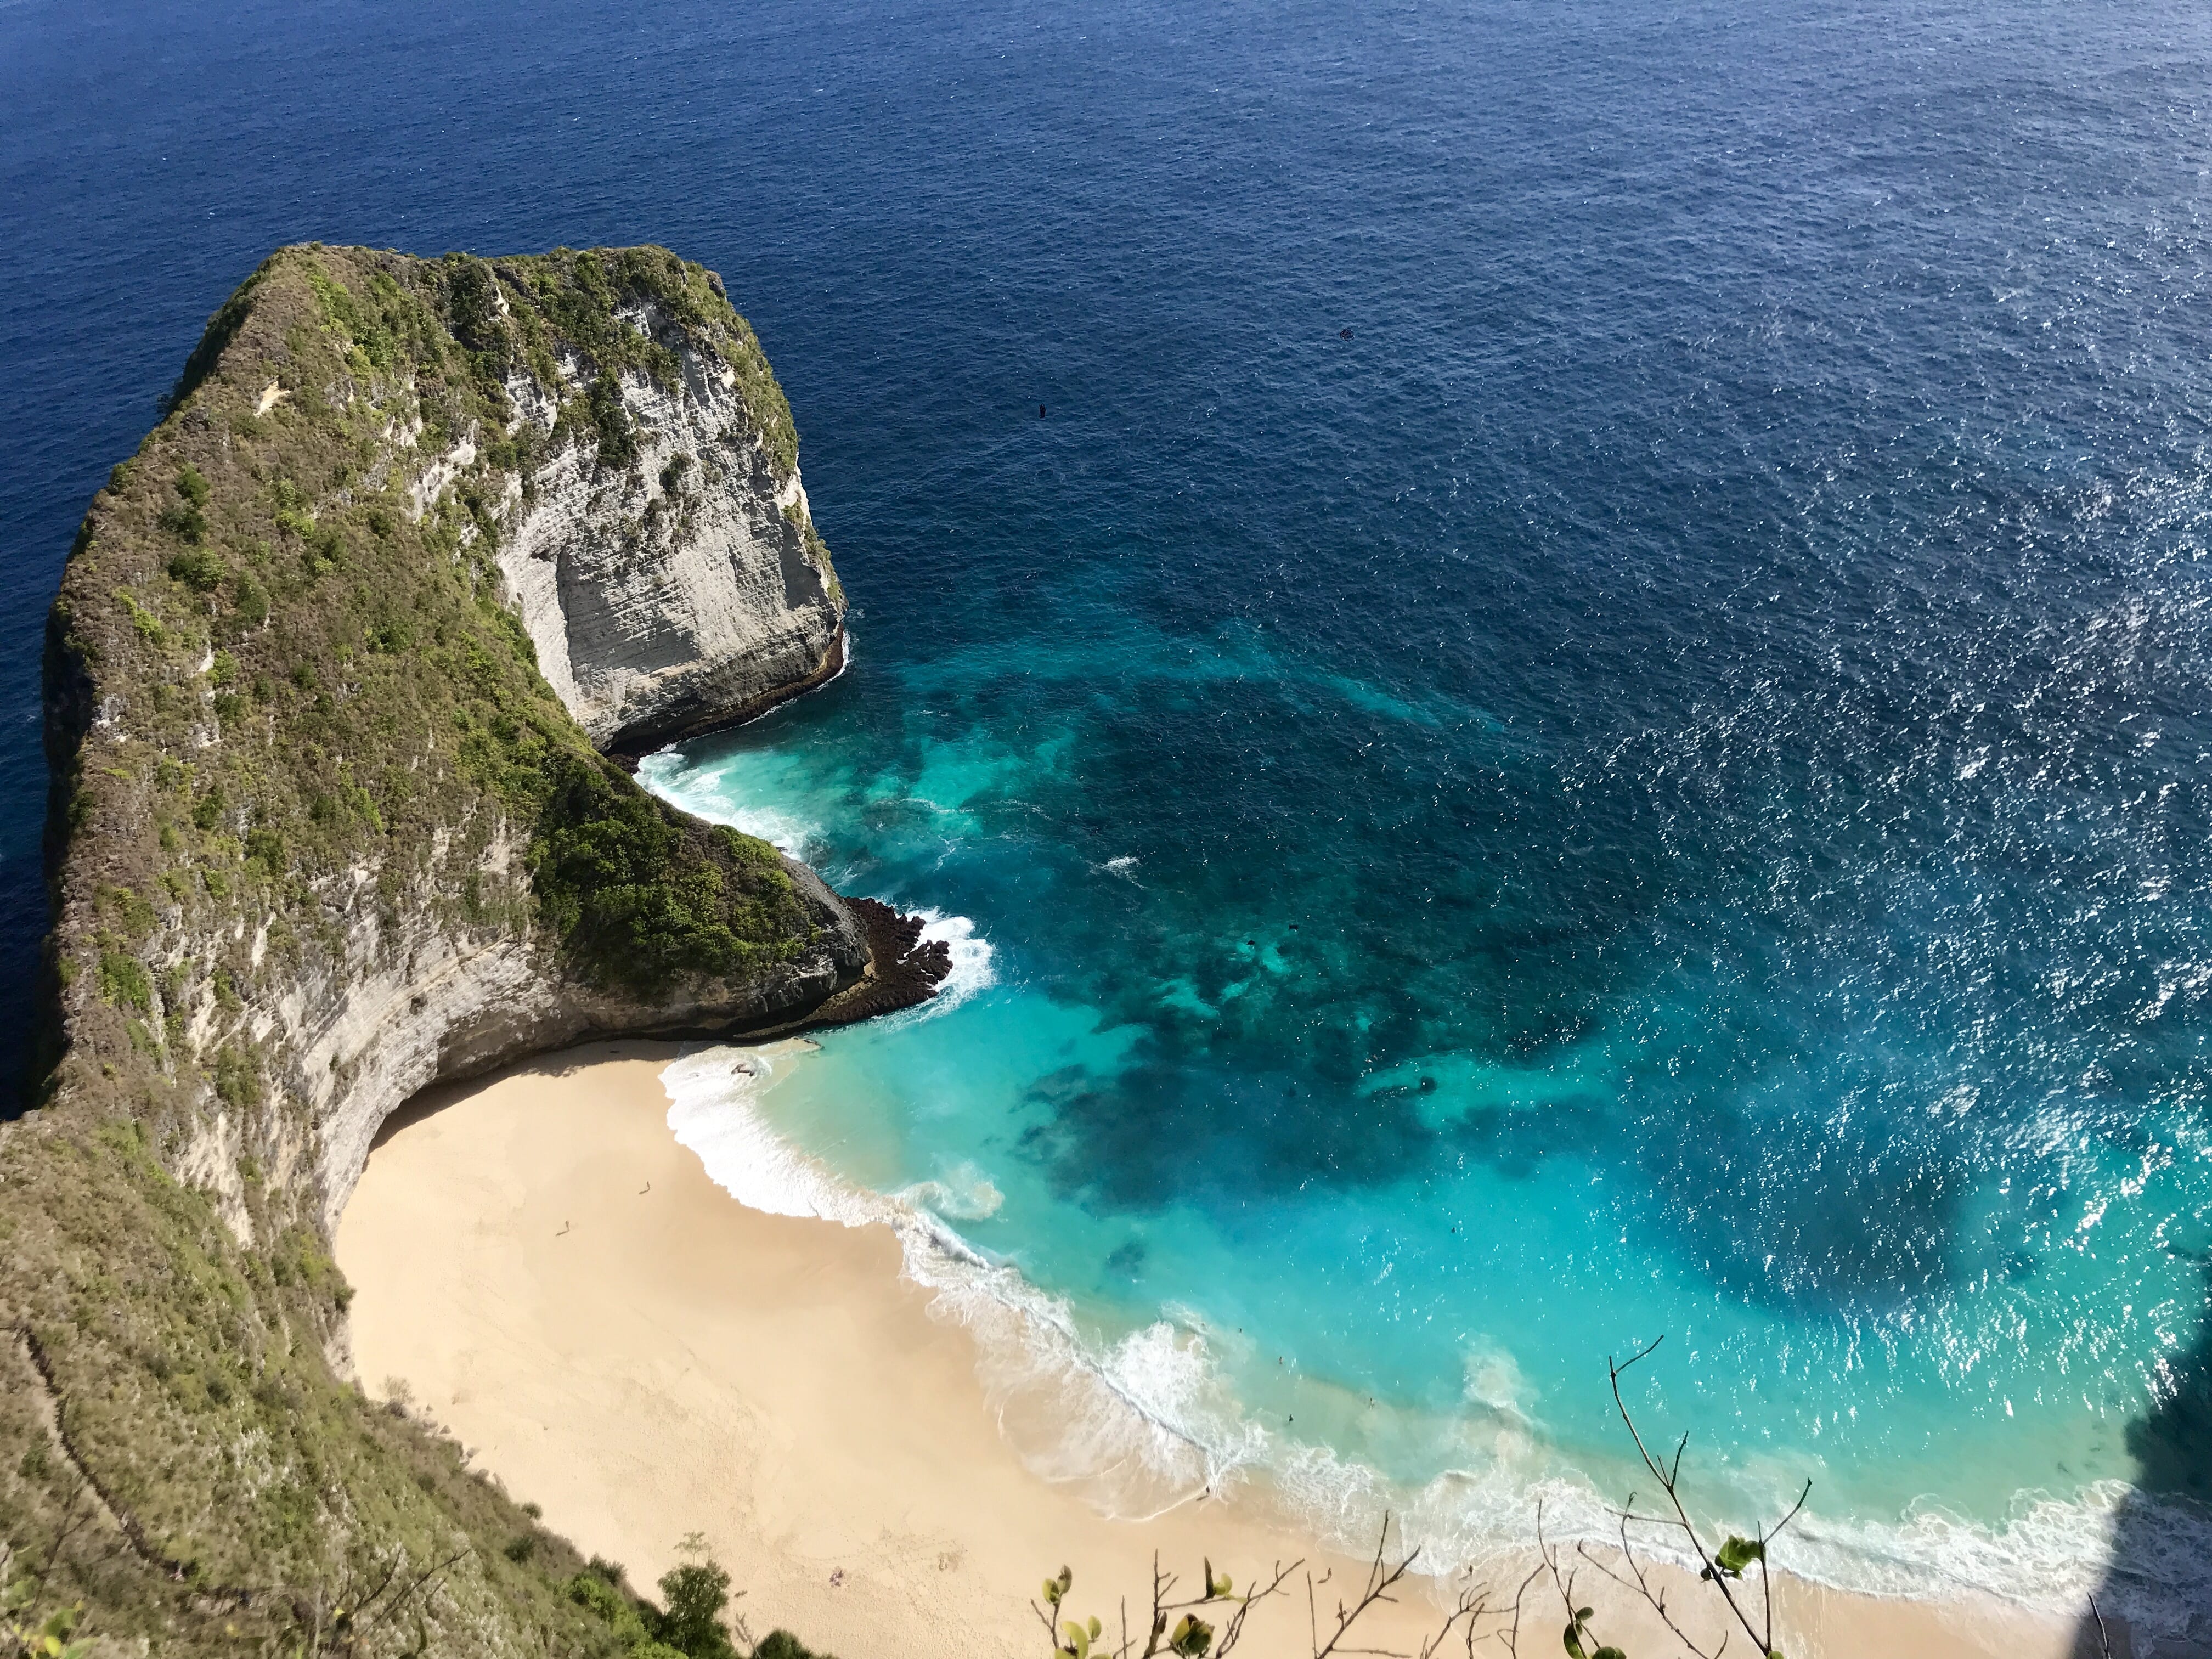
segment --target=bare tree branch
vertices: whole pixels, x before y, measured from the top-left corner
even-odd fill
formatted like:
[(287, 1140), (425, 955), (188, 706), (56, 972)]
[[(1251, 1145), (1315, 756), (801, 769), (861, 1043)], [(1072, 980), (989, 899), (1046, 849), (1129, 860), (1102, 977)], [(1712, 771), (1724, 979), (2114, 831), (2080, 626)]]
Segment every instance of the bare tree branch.
[[(1337, 1627), (1327, 1643), (1314, 1646), (1313, 1659), (1328, 1659), (1332, 1653), (1340, 1652), (1347, 1656), (1387, 1654), (1387, 1650), (1340, 1647), (1340, 1643), (1358, 1619), (1380, 1602), (1394, 1602), (1396, 1598), (1390, 1594), (1420, 1554), (1418, 1547), (1392, 1568), (1384, 1567), (1391, 1518), (1386, 1512), (1382, 1526), (1375, 1554), (1361, 1596), (1348, 1612), (1340, 1600), (1336, 1615)], [(1311, 1580), (1309, 1575), (1310, 1620), (1312, 1608)]]
[[(1708, 1549), (1681, 1500), (1679, 1491), (1680, 1466), (1688, 1437), (1686, 1432), (1666, 1468), (1651, 1455), (1625, 1402), (1620, 1381), (1623, 1374), (1650, 1354), (1664, 1339), (1662, 1334), (1622, 1362), (1607, 1361), (1609, 1379), (1617, 1410), (1649, 1472), (1659, 1483), (1674, 1512), (1674, 1521), (1660, 1522), (1675, 1527), (1688, 1539), (1700, 1562), (1702, 1579), (1714, 1584), (1735, 1623), (1764, 1656), (1773, 1651), (1771, 1583), (1765, 1561), (1766, 1546), (1800, 1514), (1810, 1490), (1809, 1479), (1795, 1505), (1772, 1527), (1758, 1532), (1756, 1559), (1759, 1562), (1763, 1606), (1760, 1621), (1756, 1626), (1729, 1587), (1737, 1572), (1722, 1565)], [(1627, 1550), (1626, 1531), (1623, 1526), (1624, 1552)], [(1644, 1597), (1657, 1607), (1647, 1588)]]

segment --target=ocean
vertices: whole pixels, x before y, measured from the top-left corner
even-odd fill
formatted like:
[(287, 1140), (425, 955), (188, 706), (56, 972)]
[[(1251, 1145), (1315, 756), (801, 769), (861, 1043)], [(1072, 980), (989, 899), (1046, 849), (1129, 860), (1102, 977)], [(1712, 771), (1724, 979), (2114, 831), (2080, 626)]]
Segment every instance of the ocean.
[(990, 1369), (1039, 1468), (1134, 1516), (1203, 1486), (1264, 1481), (1320, 1526), (1358, 1532), (1389, 1506), (1438, 1560), (1474, 1559), (1547, 1526), (1594, 1530), (1635, 1482), (1606, 1364), (1663, 1337), (1627, 1391), (1643, 1427), (1680, 1434), (1705, 1510), (1741, 1523), (1813, 1486), (1785, 1562), (1836, 1583), (1922, 1594), (1972, 1585), (2045, 1606), (2203, 1604), (2212, 1485), (2212, 14), (2182, 5), (1100, 4), (232, 6), (17, 3), (0, 7), (0, 198), (6, 207), (0, 578), (0, 969), (21, 997), (42, 924), (36, 658), (44, 610), (85, 501), (146, 428), (205, 316), (271, 246), (305, 239), (491, 252), (655, 240), (720, 270), (790, 393), (811, 500), (852, 599), (853, 665), (831, 686), (751, 726), (648, 759), (653, 788), (809, 857), (839, 886), (927, 912), (957, 965), (938, 1001), (737, 1073), (711, 1049), (672, 1073), (677, 1128), (749, 1202), (899, 1218), (915, 1270), (977, 1327)]

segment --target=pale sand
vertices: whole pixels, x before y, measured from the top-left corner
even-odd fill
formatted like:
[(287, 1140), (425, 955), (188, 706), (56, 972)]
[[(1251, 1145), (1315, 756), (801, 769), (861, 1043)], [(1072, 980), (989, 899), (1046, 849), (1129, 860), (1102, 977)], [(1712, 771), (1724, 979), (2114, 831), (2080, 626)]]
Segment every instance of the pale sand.
[[(547, 1524), (650, 1587), (686, 1534), (701, 1531), (748, 1594), (739, 1606), (757, 1637), (779, 1624), (847, 1659), (1048, 1653), (1026, 1603), (1043, 1576), (1067, 1562), (1077, 1572), (1076, 1609), (1114, 1618), (1111, 1592), (1142, 1594), (1155, 1547), (1194, 1580), (1201, 1551), (1242, 1584), (1267, 1564), (1313, 1554), (1256, 1495), (1186, 1504), (1145, 1524), (1104, 1520), (1075, 1492), (1030, 1473), (994, 1420), (966, 1331), (929, 1315), (929, 1293), (901, 1276), (901, 1250), (889, 1229), (763, 1215), (732, 1200), (669, 1132), (658, 1072), (679, 1048), (631, 1042), (577, 1050), (466, 1088), (434, 1091), (388, 1129), (341, 1222), (337, 1260), (356, 1291), (350, 1322), (357, 1372), (375, 1396), (395, 1377), (517, 1498), (541, 1504)], [(2072, 1626), (1987, 1604), (1912, 1604), (1849, 1596), (1788, 1582), (1778, 1595), (1792, 1659), (1874, 1656), (2057, 1659), (2072, 1650)], [(1304, 1591), (1256, 1613), (1242, 1652), (1264, 1659), (1308, 1653)], [(1366, 1632), (1360, 1646), (1412, 1649), (1411, 1615), (1432, 1616), (1419, 1592)], [(1557, 1601), (1532, 1595), (1524, 1655), (1559, 1652)], [(1638, 1656), (1673, 1650), (1626, 1616), (1600, 1632)], [(1321, 1607), (1359, 1567), (1338, 1560)]]

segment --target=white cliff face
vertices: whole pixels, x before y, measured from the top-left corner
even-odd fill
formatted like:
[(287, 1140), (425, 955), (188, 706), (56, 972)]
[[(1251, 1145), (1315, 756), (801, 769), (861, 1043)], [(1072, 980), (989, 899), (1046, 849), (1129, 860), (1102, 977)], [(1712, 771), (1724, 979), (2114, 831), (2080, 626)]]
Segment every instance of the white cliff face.
[[(498, 564), (546, 681), (599, 748), (637, 750), (743, 718), (834, 671), (841, 660), (843, 598), (812, 530), (797, 467), (783, 477), (753, 428), (729, 368), (684, 344), (675, 385), (625, 374), (619, 386), (638, 442), (636, 465), (621, 471), (601, 465), (591, 434), (563, 444), (526, 480), (510, 474), (499, 503)], [(773, 972), (746, 983), (693, 983), (650, 1006), (568, 977), (540, 934), (486, 933), (370, 902), (366, 882), (325, 896), (334, 913), (348, 916), (338, 951), (301, 973), (277, 1006), (260, 1010), (252, 1035), (265, 1053), (289, 1056), (289, 1094), (317, 1131), (310, 1146), (272, 1122), (256, 1137), (217, 1115), (194, 1164), (243, 1230), (236, 1152), (250, 1139), (270, 1164), (312, 1174), (325, 1227), (333, 1227), (386, 1116), (425, 1086), (599, 1036), (763, 1026), (803, 1012), (866, 967), (865, 934), (811, 869), (783, 860), (820, 929), (815, 946)], [(479, 459), (473, 434), (447, 455), (413, 459), (409, 494), (418, 517)], [(558, 404), (520, 373), (507, 387), (518, 416), (551, 434)], [(480, 854), (488, 884), (520, 891), (513, 846), (502, 828)], [(570, 392), (582, 390), (572, 364), (561, 364)], [(659, 319), (641, 311), (635, 323), (650, 332)]]
[(332, 971), (298, 983), (283, 1005), (263, 1014), (261, 1041), (301, 1059), (294, 1076), (320, 1133), (315, 1170), (325, 1228), (334, 1228), (386, 1117), (416, 1092), (438, 1080), (479, 1074), (512, 1060), (605, 1036), (705, 1030), (773, 1023), (812, 1006), (857, 973), (866, 957), (861, 935), (811, 870), (787, 860), (785, 866), (823, 926), (816, 945), (775, 969), (745, 983), (691, 982), (647, 1006), (630, 996), (580, 984), (560, 973), (539, 940), (526, 935), (474, 939), (411, 917), (391, 926), (364, 908), (348, 933), (350, 948)]
[[(272, 1188), (311, 1193), (320, 1224), (333, 1227), (364, 1166), (374, 1138), (391, 1113), (433, 1082), (480, 1074), (514, 1060), (606, 1036), (717, 1032), (797, 1018), (864, 971), (869, 957), (863, 931), (811, 869), (787, 858), (782, 864), (817, 929), (813, 942), (789, 960), (744, 981), (686, 981), (652, 1000), (580, 982), (564, 971), (543, 933), (465, 926), (433, 906), (390, 902), (365, 870), (323, 884), (319, 896), (332, 926), (292, 963), (270, 999), (253, 998), (244, 1013), (244, 1034), (275, 1061), (272, 1091), (254, 1108), (233, 1107), (210, 1097), (167, 1155), (179, 1178), (210, 1191), (240, 1240), (252, 1242), (244, 1190), (246, 1159)], [(214, 988), (181, 939), (161, 965), (178, 1012), (198, 1024), (214, 1012)], [(510, 882), (511, 848), (501, 833), (474, 860), (489, 888)], [(170, 1011), (157, 991), (156, 1020)]]
[[(600, 1036), (768, 1029), (799, 1018), (869, 970), (869, 938), (853, 915), (805, 866), (783, 860), (808, 922), (794, 955), (742, 981), (687, 980), (650, 999), (581, 981), (532, 916), (522, 825), (442, 826), (426, 848), (396, 848), (313, 884), (305, 921), (241, 914), (213, 941), (174, 915), (146, 948), (145, 1032), (177, 1034), (162, 1072), (187, 1058), (206, 1067), (225, 1048), (256, 1055), (260, 1082), (249, 1092), (208, 1087), (162, 1133), (161, 1156), (179, 1176), (210, 1192), (242, 1239), (253, 1231), (248, 1183), (294, 1195), (294, 1213), (333, 1226), (386, 1116), (425, 1086)], [(551, 689), (599, 750), (632, 751), (739, 720), (830, 676), (842, 664), (843, 595), (812, 526), (796, 465), (783, 465), (759, 434), (732, 368), (642, 301), (627, 320), (672, 349), (678, 372), (665, 382), (625, 372), (617, 384), (636, 447), (630, 465), (603, 465), (595, 428), (555, 432), (563, 405), (580, 407), (590, 372), (574, 359), (556, 360), (562, 386), (548, 392), (519, 366), (507, 382), (513, 436), (534, 425), (529, 471), (501, 471), (500, 434), (475, 423), (442, 453), (426, 450), (413, 382), (333, 382), (324, 395), (336, 408), (390, 406), (380, 456), (363, 475), (394, 490), (416, 520), (452, 509), (452, 492), (474, 489), (489, 501), (502, 584)], [(49, 695), (86, 701), (81, 729), (112, 748), (133, 739), (129, 694), (100, 687), (81, 662)], [(58, 925), (64, 939), (100, 933), (96, 879), (81, 872), (67, 883)], [(214, 969), (218, 945), (246, 946), (252, 971), (232, 991)], [(101, 994), (88, 975), (64, 999), (86, 1010)], [(459, 911), (452, 896), (465, 886), (483, 900)]]
[[(538, 471), (501, 528), (498, 561), (546, 680), (601, 748), (632, 752), (745, 718), (836, 671), (842, 649), (842, 592), (811, 534), (807, 501), (795, 466), (784, 477), (752, 430), (731, 370), (686, 345), (677, 350), (682, 375), (669, 386), (629, 374), (619, 380), (623, 406), (638, 434), (638, 462), (625, 471), (603, 466), (590, 436), (565, 446)], [(523, 419), (550, 433), (557, 410), (520, 374), (509, 389)]]

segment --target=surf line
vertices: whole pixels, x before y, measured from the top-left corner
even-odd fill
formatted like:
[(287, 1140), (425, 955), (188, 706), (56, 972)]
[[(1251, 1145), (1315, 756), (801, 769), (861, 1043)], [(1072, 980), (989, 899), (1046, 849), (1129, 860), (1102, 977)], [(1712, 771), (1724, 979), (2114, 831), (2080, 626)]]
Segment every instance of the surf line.
[[(1060, 1359), (1100, 1387), (1136, 1419), (1197, 1455), (1205, 1471), (1200, 1486), (1133, 1520), (1148, 1521), (1211, 1496), (1231, 1474), (1245, 1467), (1247, 1461), (1216, 1448), (1146, 1404), (1114, 1377), (1103, 1358), (1091, 1351), (1066, 1315), (1063, 1300), (1041, 1290), (1010, 1263), (992, 1260), (963, 1238), (947, 1222), (926, 1209), (884, 1194), (869, 1194), (888, 1211), (885, 1218), (906, 1243), (911, 1236), (939, 1255), (981, 1271), (976, 1287), (1018, 1320), (1043, 1328), (1056, 1336), (1066, 1349)], [(929, 1286), (941, 1297), (954, 1287), (938, 1282)], [(1021, 1288), (1012, 1293), (1002, 1287), (1007, 1280)]]
[[(1013, 1317), (1019, 1327), (1054, 1340), (1054, 1361), (1097, 1386), (1138, 1423), (1191, 1453), (1201, 1466), (1202, 1476), (1170, 1501), (1131, 1520), (1149, 1521), (1210, 1496), (1249, 1461), (1213, 1446), (1143, 1401), (1115, 1377), (1076, 1329), (1063, 1299), (1036, 1286), (1012, 1263), (995, 1260), (961, 1236), (948, 1221), (915, 1203), (851, 1182), (775, 1131), (753, 1103), (764, 1066), (761, 1058), (741, 1054), (746, 1070), (719, 1059), (732, 1045), (703, 1044), (673, 1060), (661, 1073), (662, 1091), (671, 1100), (670, 1127), (679, 1141), (702, 1158), (710, 1178), (737, 1202), (767, 1214), (782, 1213), (836, 1222), (848, 1226), (884, 1224), (899, 1237), (906, 1274), (947, 1304), (953, 1316), (967, 1326), (960, 1305), (963, 1294), (979, 1294)], [(756, 1148), (773, 1148), (777, 1161), (810, 1191), (792, 1194), (788, 1205), (748, 1194), (720, 1176), (714, 1160), (684, 1133), (701, 1107), (721, 1108)], [(933, 1261), (969, 1270), (964, 1275), (931, 1270)]]

